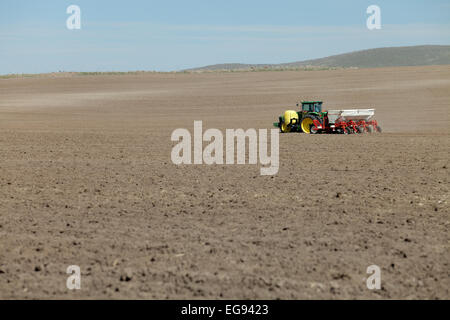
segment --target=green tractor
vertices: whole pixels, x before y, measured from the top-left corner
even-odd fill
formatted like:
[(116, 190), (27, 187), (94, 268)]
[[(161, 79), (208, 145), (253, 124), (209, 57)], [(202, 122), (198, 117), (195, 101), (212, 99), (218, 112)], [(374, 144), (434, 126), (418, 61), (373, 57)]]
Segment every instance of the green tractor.
[[(287, 110), (283, 115), (279, 117), (279, 121), (274, 123), (274, 126), (279, 128), (281, 132), (292, 132), (317, 133), (317, 126), (315, 124), (323, 123), (323, 120), (327, 113), (328, 112), (322, 112), (322, 101), (301, 101), (301, 111)], [(299, 107), (299, 104), (296, 106)]]

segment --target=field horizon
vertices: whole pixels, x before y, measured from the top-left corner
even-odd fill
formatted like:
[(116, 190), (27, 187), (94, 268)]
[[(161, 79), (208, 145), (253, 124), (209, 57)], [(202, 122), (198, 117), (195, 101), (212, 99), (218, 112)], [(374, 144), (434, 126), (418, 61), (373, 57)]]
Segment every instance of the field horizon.
[(18, 73), (0, 74), (0, 79), (16, 78), (21, 77), (54, 76), (97, 75), (119, 75), (153, 73), (177, 73), (210, 72), (252, 72), (275, 71), (314, 71), (344, 69), (364, 69), (390, 67), (427, 66), (450, 65), (450, 45), (420, 45), (416, 46), (382, 47), (355, 51), (314, 59), (295, 62), (272, 64), (258, 64), (224, 63), (178, 70), (165, 71), (145, 70), (113, 71), (57, 71), (45, 73)]

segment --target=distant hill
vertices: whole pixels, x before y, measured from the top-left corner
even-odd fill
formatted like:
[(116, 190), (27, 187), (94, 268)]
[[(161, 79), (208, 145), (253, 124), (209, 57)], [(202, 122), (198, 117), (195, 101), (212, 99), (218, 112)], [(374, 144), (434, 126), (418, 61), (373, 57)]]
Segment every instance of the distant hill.
[(237, 63), (229, 64), (219, 64), (185, 70), (186, 71), (219, 71), (223, 70), (228, 71), (239, 70), (290, 69), (299, 69), (310, 68), (314, 69), (323, 68), (374, 68), (379, 67), (412, 66), (439, 65), (450, 64), (450, 46), (432, 45), (422, 45), (424, 46), (392, 47), (380, 48), (358, 51), (326, 57), (318, 59), (279, 64), (241, 64)]

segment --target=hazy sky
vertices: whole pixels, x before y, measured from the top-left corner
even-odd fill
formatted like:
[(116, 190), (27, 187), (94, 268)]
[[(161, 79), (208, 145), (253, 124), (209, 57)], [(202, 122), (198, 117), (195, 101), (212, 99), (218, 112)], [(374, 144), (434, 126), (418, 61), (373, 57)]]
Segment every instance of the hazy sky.
[[(219, 63), (276, 63), (297, 61), (375, 47), (429, 44), (450, 44), (450, 0), (370, 0), (310, 0), (306, 1), (270, 0), (185, 0), (175, 1), (129, 0), (125, 1), (103, 0), (0, 0), (0, 74), (63, 71), (112, 71), (151, 70), (168, 71)], [(367, 30), (367, 7), (374, 4), (381, 8), (382, 30)], [(67, 30), (67, 7), (73, 3), (81, 8), (81, 30)]]

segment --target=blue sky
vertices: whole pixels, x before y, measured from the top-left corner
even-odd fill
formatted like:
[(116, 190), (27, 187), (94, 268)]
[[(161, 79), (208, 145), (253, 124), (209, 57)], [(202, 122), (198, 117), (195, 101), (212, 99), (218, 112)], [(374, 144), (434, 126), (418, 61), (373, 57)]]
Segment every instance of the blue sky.
[[(60, 71), (116, 71), (149, 70), (168, 71), (219, 63), (282, 63), (322, 57), (351, 51), (378, 47), (429, 44), (450, 44), (450, 1), (446, 0), (387, 0), (340, 0), (317, 0), (313, 1), (267, 0), (191, 0), (177, 1), (129, 0), (125, 1), (103, 0), (0, 0), (0, 74), (17, 73), (34, 73)], [(366, 8), (373, 3), (381, 8), (382, 29), (369, 31), (366, 26)], [(81, 30), (67, 30), (66, 25), (67, 15), (66, 8), (73, 3), (81, 8)]]

